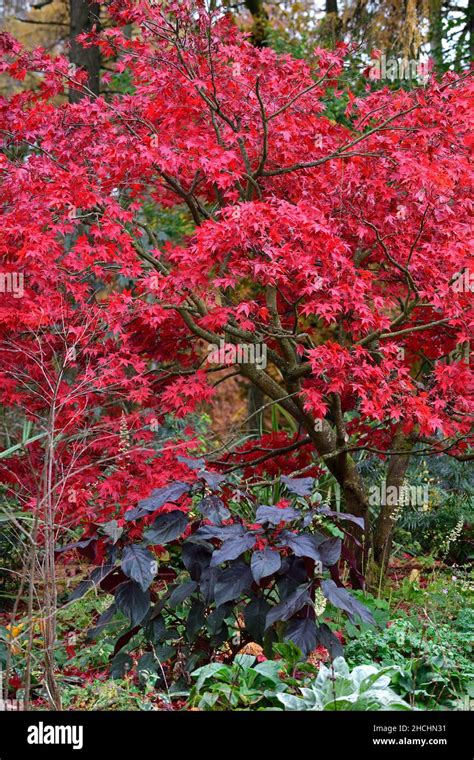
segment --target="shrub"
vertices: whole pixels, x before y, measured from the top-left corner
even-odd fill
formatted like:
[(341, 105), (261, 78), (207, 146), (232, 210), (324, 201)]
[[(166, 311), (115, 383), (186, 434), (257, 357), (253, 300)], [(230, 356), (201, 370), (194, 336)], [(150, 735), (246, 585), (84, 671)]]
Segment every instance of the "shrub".
[(190, 704), (204, 710), (263, 708), (273, 705), (278, 694), (286, 689), (280, 675), (282, 666), (279, 662), (271, 661), (257, 662), (255, 657), (248, 655), (237, 655), (231, 665), (220, 663), (211, 663), (198, 669), (191, 674), (197, 681), (191, 690), (190, 699)]
[(362, 710), (366, 711), (381, 710), (410, 710), (410, 706), (390, 688), (390, 668), (380, 669), (372, 665), (361, 665), (356, 667), (351, 671), (343, 658), (339, 657), (334, 660), (331, 668), (321, 665), (317, 678), (309, 685), (300, 689), (301, 697), (285, 693), (278, 693), (277, 698), (283, 705), (286, 710), (310, 711), (337, 710)]
[[(328, 602), (348, 615), (353, 622), (375, 623), (372, 615), (359, 600), (343, 587), (338, 570), (345, 525), (359, 522), (352, 515), (335, 513), (320, 504), (310, 504), (313, 478), (281, 478), (290, 497), (274, 505), (260, 505), (253, 493), (232, 488), (222, 475), (204, 470), (200, 461), (192, 461), (189, 465), (197, 471), (194, 483), (175, 482), (154, 492), (127, 513), (125, 525), (112, 532), (109, 525), (103, 526), (108, 536), (99, 535), (65, 548), (89, 549), (91, 542), (100, 542), (106, 559), (73, 593), (77, 599), (94, 586), (114, 595), (114, 602), (100, 617), (91, 635), (97, 635), (117, 614), (128, 620), (115, 647), (115, 655), (133, 639), (134, 644), (153, 648), (158, 659), (185, 662), (188, 671), (224, 647), (226, 656), (232, 657), (243, 644), (253, 641), (263, 645), (269, 655), (275, 642), (289, 639), (306, 654), (321, 644), (335, 657), (343, 652), (339, 640), (321, 618)], [(249, 519), (241, 518), (233, 505), (238, 497), (241, 501), (238, 511), (254, 515)], [(186, 508), (182, 500), (192, 501)]]
[[(424, 624), (414, 616), (409, 619), (403, 618), (392, 621), (390, 627), (375, 634), (367, 629), (357, 638), (347, 644), (345, 650), (346, 657), (349, 663), (375, 661), (384, 666), (398, 666), (393, 679), (402, 695), (410, 695), (416, 704), (429, 709), (450, 705), (467, 691), (474, 678), (474, 671), (468, 650), (472, 645), (472, 635), (468, 628), (465, 632), (456, 621), (453, 626), (446, 624)], [(460, 619), (465, 622), (465, 616)]]

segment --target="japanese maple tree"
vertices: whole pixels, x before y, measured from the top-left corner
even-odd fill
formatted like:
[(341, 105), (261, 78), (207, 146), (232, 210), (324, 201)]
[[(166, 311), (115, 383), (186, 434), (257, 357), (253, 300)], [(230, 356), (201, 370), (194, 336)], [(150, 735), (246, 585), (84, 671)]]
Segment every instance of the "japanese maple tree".
[[(51, 58), (42, 50), (27, 52), (6, 34), (1, 37), (2, 71), (21, 80), (26, 71), (38, 72), (38, 87), (0, 101), (3, 224), (0, 239), (5, 271), (24, 271), (26, 297), (2, 307), (2, 326), (15, 333), (46, 303), (42, 318), (50, 327), (57, 319), (49, 307), (63, 288), (80, 310), (105, 310), (101, 370), (122, 374), (129, 361), (134, 370), (123, 388), (128, 400), (146, 406), (152, 393), (160, 411), (183, 416), (212, 400), (214, 366), (205, 360), (209, 344), (265, 346), (267, 366), (245, 361), (236, 364), (240, 374), (291, 415), (299, 428), (295, 447), (312, 445), (315, 463), (325, 465), (341, 486), (346, 512), (365, 519), (365, 553), (372, 547), (377, 563), (388, 561), (395, 507), (382, 508), (375, 526), (370, 526), (367, 489), (358, 464), (359, 451), (374, 452), (387, 464), (387, 485), (402, 484), (411, 452), (472, 459), (473, 386), (468, 347), (473, 321), (469, 215), (472, 208), (469, 117), (470, 76), (449, 74), (411, 91), (382, 89), (354, 99), (341, 80), (347, 48), (316, 50), (311, 63), (252, 46), (222, 12), (209, 12), (202, 2), (147, 3), (122, 0), (108, 5), (112, 26), (87, 38), (118, 73), (127, 72), (126, 92), (99, 98), (87, 90), (85, 74), (72, 70), (65, 58)], [(179, 245), (162, 243), (143, 210), (151, 204), (157, 208), (184, 207), (195, 229)], [(347, 100), (344, 125), (325, 115), (328, 96)], [(353, 581), (361, 577), (362, 553), (354, 542)], [(71, 105), (63, 96), (69, 86), (85, 96)], [(98, 281), (108, 294), (102, 304), (92, 297)], [(113, 339), (129, 357), (114, 356)], [(144, 368), (156, 373), (153, 386)]]

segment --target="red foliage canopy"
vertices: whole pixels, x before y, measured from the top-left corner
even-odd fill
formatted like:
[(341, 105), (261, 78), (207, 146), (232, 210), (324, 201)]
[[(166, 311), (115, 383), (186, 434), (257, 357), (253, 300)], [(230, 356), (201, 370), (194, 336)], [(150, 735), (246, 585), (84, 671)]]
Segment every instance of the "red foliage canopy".
[[(129, 427), (139, 425), (140, 409), (185, 415), (212, 398), (213, 365), (203, 360), (207, 344), (265, 346), (268, 367), (241, 361), (239, 371), (291, 414), (343, 487), (349, 505), (359, 514), (364, 490), (349, 453), (365, 448), (385, 454), (395, 453), (394, 439), (468, 457), (474, 399), (468, 344), (474, 319), (469, 217), (472, 207), (469, 117), (470, 77), (450, 73), (412, 91), (381, 89), (356, 99), (341, 82), (346, 47), (317, 51), (310, 63), (251, 46), (224, 15), (206, 13), (201, 3), (168, 2), (166, 6), (122, 0), (109, 8), (116, 25), (88, 38), (129, 82), (123, 94), (94, 97), (65, 58), (51, 58), (42, 50), (28, 52), (7, 35), (1, 35), (2, 70), (22, 80), (27, 71), (38, 72), (38, 87), (0, 100), (0, 131), (3, 136), (0, 249), (3, 272), (24, 273), (24, 296), (4, 293), (1, 304), (2, 354), (2, 404), (27, 406), (32, 419), (45, 410), (43, 361), (58, 378), (57, 356), (65, 342), (78, 348), (73, 362), (63, 367), (57, 391), (61, 404), (61, 428), (71, 433), (88, 429), (98, 405), (118, 421), (125, 402)], [(154, 472), (144, 454), (134, 456), (132, 469), (116, 471), (112, 485), (106, 478), (98, 495), (103, 505), (148, 489)], [(196, 229), (179, 244), (160, 244), (159, 231), (142, 210), (149, 205), (186, 208)], [(328, 97), (347, 98), (345, 125), (336, 123), (325, 114)], [(61, 96), (71, 83), (85, 95), (77, 104), (67, 104)], [(83, 455), (97, 458), (103, 445), (99, 436)], [(101, 465), (92, 462), (84, 480), (94, 483)], [(35, 349), (47, 336), (46, 349), (39, 360)], [(20, 369), (35, 381), (20, 384)], [(93, 494), (83, 482), (85, 505)], [(131, 24), (135, 30), (131, 36), (121, 27)], [(19, 459), (12, 480), (21, 477)], [(107, 291), (106, 301), (93, 295)]]

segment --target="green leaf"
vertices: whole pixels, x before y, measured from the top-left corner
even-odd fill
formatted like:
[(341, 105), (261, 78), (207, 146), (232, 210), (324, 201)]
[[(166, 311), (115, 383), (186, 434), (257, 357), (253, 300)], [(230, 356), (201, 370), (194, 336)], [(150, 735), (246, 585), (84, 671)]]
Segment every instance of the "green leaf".
[(26, 446), (31, 444), (45, 437), (48, 433), (39, 433), (31, 438), (20, 443), (14, 445), (0, 452), (0, 459), (9, 457), (16, 452), (20, 450)]
[(221, 676), (228, 674), (230, 670), (229, 666), (218, 663), (211, 663), (209, 664), (197, 669), (191, 673), (192, 678), (197, 678), (197, 682), (195, 686), (196, 691), (199, 692), (206, 681), (219, 675)]
[(104, 533), (112, 539), (112, 543), (115, 544), (123, 534), (123, 527), (118, 525), (118, 523), (115, 519), (106, 523), (101, 526)]

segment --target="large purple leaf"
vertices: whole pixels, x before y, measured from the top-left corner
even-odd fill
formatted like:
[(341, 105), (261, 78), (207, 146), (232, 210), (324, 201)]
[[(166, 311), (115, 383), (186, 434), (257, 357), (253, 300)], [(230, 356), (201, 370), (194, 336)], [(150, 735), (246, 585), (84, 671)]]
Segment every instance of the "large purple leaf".
[(149, 550), (143, 547), (135, 545), (130, 545), (125, 547), (121, 563), (121, 567), (124, 573), (130, 578), (138, 583), (144, 592), (147, 590), (154, 579), (156, 566), (156, 558)]
[(274, 623), (278, 621), (284, 621), (288, 620), (302, 608), (305, 604), (311, 604), (311, 599), (309, 593), (309, 586), (306, 584), (299, 587), (283, 601), (271, 608), (266, 617), (266, 628), (268, 628)]
[(227, 561), (230, 561), (238, 558), (242, 554), (253, 547), (256, 540), (256, 536), (248, 532), (247, 534), (228, 539), (222, 545), (220, 549), (214, 552), (209, 566), (214, 567)]
[(280, 508), (273, 506), (262, 505), (258, 507), (256, 515), (256, 522), (260, 524), (268, 523), (276, 526), (280, 524), (280, 522), (289, 522), (301, 517), (301, 512), (290, 507)]
[(147, 614), (150, 608), (150, 598), (149, 593), (142, 590), (139, 584), (132, 580), (122, 583), (117, 589), (115, 595), (115, 602), (118, 608), (124, 615), (130, 619), (132, 626), (139, 625), (143, 620)]
[(228, 568), (220, 571), (217, 576), (214, 588), (215, 602), (217, 606), (236, 599), (246, 590), (250, 588), (252, 581), (252, 576), (249, 568), (244, 562), (237, 562)]
[(352, 620), (356, 622), (358, 617), (363, 621), (370, 624), (377, 625), (370, 611), (356, 599), (344, 588), (338, 587), (333, 580), (325, 580), (321, 582), (321, 589), (328, 600), (335, 606), (347, 612)]
[(322, 507), (317, 508), (316, 512), (323, 515), (337, 518), (342, 520), (349, 521), (359, 526), (363, 531), (365, 526), (363, 517), (358, 517), (348, 513), (334, 511), (326, 507), (322, 506)]
[(316, 648), (318, 641), (316, 624), (314, 618), (306, 617), (299, 618), (289, 621), (285, 633), (285, 640), (290, 640), (301, 650), (304, 655), (307, 655)]
[(339, 538), (329, 538), (321, 543), (318, 548), (323, 564), (328, 567), (337, 563), (341, 555), (342, 543)]
[(251, 560), (251, 572), (256, 583), (260, 583), (261, 579), (269, 576), (278, 571), (281, 565), (281, 558), (279, 553), (269, 547), (265, 547), (264, 549), (253, 552)]
[(294, 534), (284, 530), (281, 535), (280, 545), (288, 547), (292, 550), (297, 557), (306, 557), (314, 559), (316, 561), (322, 561), (319, 547), (324, 540), (324, 537), (318, 535), (299, 533), (301, 534)]
[(302, 478), (293, 478), (283, 475), (281, 477), (281, 481), (292, 494), (303, 497), (311, 494), (313, 488), (314, 482), (314, 478), (310, 477)]
[(168, 502), (175, 503), (180, 499), (183, 494), (188, 493), (192, 488), (191, 484), (186, 483), (177, 481), (161, 488), (155, 489), (149, 497), (138, 502), (138, 507), (125, 513), (125, 519), (129, 521), (143, 516), (158, 509)]
[(175, 540), (182, 535), (188, 524), (188, 519), (185, 513), (178, 510), (171, 512), (159, 515), (154, 521), (150, 529), (145, 532), (145, 540), (149, 543), (163, 545), (171, 541)]

